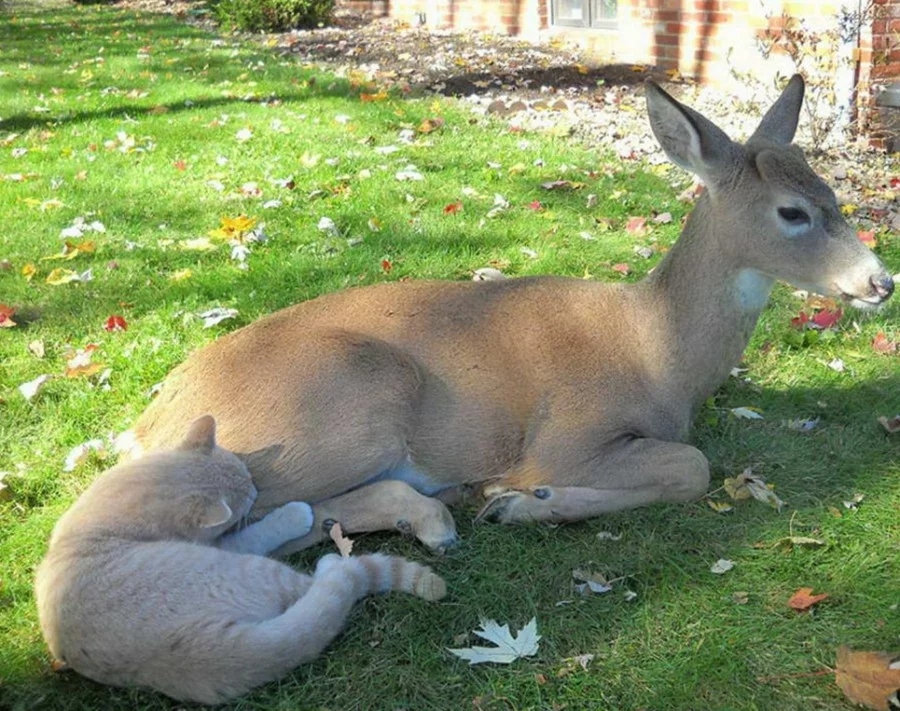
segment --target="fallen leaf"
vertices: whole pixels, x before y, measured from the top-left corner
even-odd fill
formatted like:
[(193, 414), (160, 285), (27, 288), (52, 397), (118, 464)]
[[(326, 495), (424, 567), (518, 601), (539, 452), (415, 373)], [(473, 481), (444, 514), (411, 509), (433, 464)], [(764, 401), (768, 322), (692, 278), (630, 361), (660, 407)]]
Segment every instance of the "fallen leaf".
[(453, 654), (468, 661), (472, 665), (482, 663), (488, 663), (509, 664), (517, 659), (537, 655), (540, 637), (537, 633), (536, 617), (531, 620), (514, 638), (507, 624), (500, 626), (495, 620), (481, 620), (481, 629), (473, 630), (474, 634), (496, 645), (495, 647), (486, 647), (476, 646), (459, 649), (447, 649)]
[(710, 567), (710, 572), (720, 575), (725, 573), (733, 569), (735, 565), (733, 561), (726, 559), (720, 559)]
[(734, 510), (734, 506), (727, 502), (719, 502), (707, 499), (707, 504), (715, 511), (719, 513), (726, 513)]
[(389, 273), (392, 269), (392, 264), (389, 260), (385, 259), (381, 263), (382, 270), (385, 274)]
[(14, 327), (18, 324), (12, 318), (16, 312), (16, 307), (11, 307), (5, 304), (0, 303), (0, 328), (9, 328)]
[(839, 358), (836, 358), (827, 363), (827, 367), (828, 367), (836, 372), (845, 372), (845, 364), (843, 360)]
[(898, 349), (898, 343), (888, 340), (888, 339), (883, 332), (879, 332), (873, 340), (871, 345), (874, 350), (881, 353), (890, 354), (896, 353)]
[(112, 332), (115, 331), (127, 331), (128, 327), (127, 323), (122, 316), (114, 315), (110, 315), (106, 321), (104, 326), (105, 330)]
[(531, 202), (527, 205), (528, 209), (535, 211), (541, 211), (543, 208), (542, 202), (536, 200)]
[(36, 266), (32, 263), (26, 263), (21, 270), (21, 274), (27, 281), (31, 281), (37, 271)]
[(27, 346), (29, 352), (37, 358), (40, 359), (44, 358), (45, 352), (45, 348), (43, 340), (35, 340), (30, 342)]
[(506, 276), (500, 270), (490, 267), (486, 267), (475, 270), (473, 277), (473, 281), (489, 281), (506, 279)]
[(646, 217), (631, 217), (626, 221), (625, 231), (632, 235), (642, 235), (646, 230)]
[(861, 503), (865, 496), (864, 494), (860, 493), (856, 493), (851, 500), (847, 501), (843, 501), (843, 505), (846, 509), (851, 510), (855, 510), (859, 508), (859, 504)]
[(612, 270), (618, 272), (624, 276), (628, 276), (631, 272), (631, 267), (626, 263), (618, 263), (611, 266)]
[(771, 485), (767, 484), (761, 477), (753, 474), (751, 468), (747, 469), (735, 478), (725, 478), (724, 483), (724, 488), (727, 494), (734, 500), (740, 500), (752, 498), (767, 504), (780, 511), (784, 504), (775, 494)]
[(231, 319), (237, 316), (240, 312), (236, 309), (230, 308), (217, 307), (198, 314), (199, 317), (203, 319), (203, 328), (211, 328), (225, 320)]
[(811, 323), (817, 327), (824, 330), (832, 327), (839, 321), (844, 312), (840, 309), (833, 311), (827, 309), (823, 309), (815, 314), (811, 319)]
[(847, 698), (854, 703), (879, 711), (888, 711), (891, 707), (890, 698), (896, 699), (900, 688), (900, 658), (882, 652), (854, 651), (842, 645), (838, 650), (835, 674), (835, 681)]
[(875, 230), (858, 230), (857, 235), (858, 239), (865, 244), (870, 248), (877, 246), (877, 241), (875, 237)]
[(744, 591), (737, 591), (732, 594), (732, 599), (735, 604), (743, 605), (749, 603), (749, 593)]
[(828, 598), (830, 594), (811, 595), (813, 588), (809, 587), (805, 587), (797, 590), (788, 601), (789, 607), (798, 611), (806, 611), (819, 602)]
[(43, 374), (32, 380), (18, 385), (18, 391), (22, 394), (26, 401), (31, 401), (38, 393), (45, 383), (54, 377), (54, 376), (47, 374)]
[(341, 524), (336, 521), (329, 531), (329, 535), (339, 550), (341, 557), (345, 558), (349, 558), (353, 547), (353, 542), (348, 538), (343, 535)]
[(106, 454), (106, 449), (103, 440), (99, 439), (92, 439), (73, 448), (66, 457), (63, 471), (67, 472), (71, 472), (83, 463), (94, 453), (100, 458), (105, 458)]
[(179, 171), (186, 171), (187, 165), (184, 160), (175, 160), (172, 165), (175, 169)]
[(665, 212), (657, 215), (653, 218), (653, 222), (659, 224), (670, 224), (673, 220), (671, 213)]
[(609, 531), (601, 531), (596, 534), (596, 540), (603, 540), (618, 541), (622, 539), (622, 534), (614, 534)]
[(193, 274), (192, 270), (189, 268), (185, 268), (172, 273), (167, 277), (172, 281), (177, 282), (185, 280), (191, 278)]
[(740, 419), (765, 419), (757, 408), (747, 407), (737, 407), (730, 410), (731, 414)]
[(580, 583), (574, 587), (578, 592), (583, 594), (589, 591), (598, 594), (603, 594), (611, 591), (612, 587), (607, 579), (601, 573), (589, 571), (584, 571), (579, 569), (572, 570), (572, 578)]
[(439, 129), (444, 125), (445, 121), (442, 117), (436, 117), (434, 118), (427, 118), (420, 123), (417, 129), (418, 132), (424, 134), (429, 134)]
[(53, 285), (60, 285), (81, 280), (79, 275), (76, 271), (60, 268), (56, 268), (51, 271), (46, 280), (46, 283)]
[(443, 208), (443, 215), (451, 215), (460, 212), (463, 208), (462, 202), (458, 201), (457, 202), (451, 203), (447, 205)]
[(878, 421), (888, 433), (893, 434), (900, 431), (900, 415), (897, 415), (890, 419), (884, 416), (879, 416)]
[(588, 667), (595, 657), (595, 654), (585, 654), (563, 659), (564, 666), (557, 672), (557, 678), (563, 678), (580, 668), (583, 671), (587, 671)]
[(215, 245), (211, 243), (207, 237), (201, 237), (192, 239), (182, 240), (177, 244), (179, 248), (186, 251), (208, 251), (216, 249)]

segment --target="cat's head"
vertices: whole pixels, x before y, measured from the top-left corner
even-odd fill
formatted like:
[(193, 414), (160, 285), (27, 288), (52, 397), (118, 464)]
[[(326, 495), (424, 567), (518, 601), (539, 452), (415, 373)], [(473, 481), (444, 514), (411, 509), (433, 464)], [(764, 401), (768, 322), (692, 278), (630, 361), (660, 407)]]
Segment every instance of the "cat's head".
[(216, 425), (213, 416), (205, 415), (192, 422), (183, 440), (170, 450), (152, 452), (139, 459), (119, 465), (100, 478), (83, 497), (84, 503), (96, 514), (100, 510), (104, 519), (115, 518), (117, 526), (152, 535), (210, 542), (246, 516), (258, 495), (244, 463), (233, 453), (217, 446), (215, 438)]

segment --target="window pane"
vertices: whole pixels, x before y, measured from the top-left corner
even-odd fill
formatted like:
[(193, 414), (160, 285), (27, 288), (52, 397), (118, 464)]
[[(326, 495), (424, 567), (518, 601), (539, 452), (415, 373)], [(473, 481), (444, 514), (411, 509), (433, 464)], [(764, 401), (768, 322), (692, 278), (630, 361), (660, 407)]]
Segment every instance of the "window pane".
[(585, 21), (583, 0), (556, 0), (556, 11), (555, 20), (560, 21), (577, 22), (581, 22)]
[(594, 21), (603, 21), (616, 20), (617, 16), (617, 0), (595, 0), (595, 14)]

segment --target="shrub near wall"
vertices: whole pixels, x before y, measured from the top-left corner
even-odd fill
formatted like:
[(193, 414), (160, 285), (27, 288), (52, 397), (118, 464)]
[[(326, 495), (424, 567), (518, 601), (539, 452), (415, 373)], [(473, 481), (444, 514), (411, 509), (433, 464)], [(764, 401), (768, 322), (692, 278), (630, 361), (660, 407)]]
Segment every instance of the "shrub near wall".
[(314, 26), (329, 19), (334, 5), (334, 0), (219, 0), (213, 4), (214, 12), (218, 20), (225, 25), (232, 25), (240, 29), (252, 31), (272, 31), (285, 30), (293, 28)]

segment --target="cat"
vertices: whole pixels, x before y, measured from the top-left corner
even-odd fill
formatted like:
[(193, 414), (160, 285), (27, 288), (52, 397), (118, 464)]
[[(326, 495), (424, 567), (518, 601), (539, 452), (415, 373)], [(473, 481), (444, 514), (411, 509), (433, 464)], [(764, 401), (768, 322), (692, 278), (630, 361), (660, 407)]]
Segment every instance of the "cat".
[(55, 525), (47, 555), (36, 572), (36, 595), (42, 631), (54, 657), (65, 666), (106, 685), (148, 687), (179, 700), (216, 705), (280, 677), (299, 664), (315, 659), (341, 630), (355, 601), (369, 594), (398, 589), (431, 601), (446, 595), (446, 583), (425, 566), (380, 554), (344, 558), (331, 554), (320, 559), (312, 577), (264, 556), (289, 540), (307, 534), (313, 523), (312, 509), (304, 502), (287, 503), (257, 522), (232, 532), (252, 507), (257, 494), (248, 471), (236, 455), (215, 445), (215, 420), (207, 415), (195, 420), (178, 448), (117, 465), (99, 477)]

